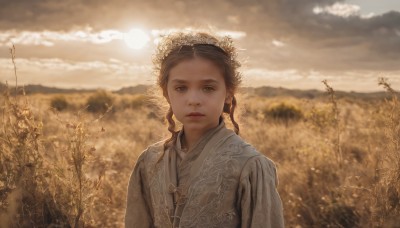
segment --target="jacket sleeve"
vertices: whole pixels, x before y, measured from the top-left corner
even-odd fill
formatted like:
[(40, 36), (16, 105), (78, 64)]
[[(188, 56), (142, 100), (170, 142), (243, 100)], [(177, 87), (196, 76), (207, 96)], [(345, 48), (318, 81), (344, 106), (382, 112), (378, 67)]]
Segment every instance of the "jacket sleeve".
[(282, 203), (279, 195), (277, 189), (278, 182), (276, 168), (274, 163), (263, 155), (259, 155), (249, 159), (242, 170), (238, 192), (239, 198), (241, 217), (241, 228), (277, 228), (284, 227), (283, 210)]
[(145, 174), (145, 159), (146, 151), (139, 156), (133, 171), (130, 177), (127, 194), (127, 201), (125, 217), (125, 228), (132, 228), (141, 227), (145, 228), (149, 227), (153, 227), (152, 210), (149, 189), (148, 181)]

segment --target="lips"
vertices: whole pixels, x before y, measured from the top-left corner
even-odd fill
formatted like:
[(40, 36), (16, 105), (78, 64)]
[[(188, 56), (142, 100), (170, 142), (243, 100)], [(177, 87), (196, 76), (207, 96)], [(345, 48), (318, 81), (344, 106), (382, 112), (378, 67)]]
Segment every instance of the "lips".
[(187, 115), (187, 116), (191, 117), (195, 117), (206, 116), (204, 114), (197, 112), (192, 112)]

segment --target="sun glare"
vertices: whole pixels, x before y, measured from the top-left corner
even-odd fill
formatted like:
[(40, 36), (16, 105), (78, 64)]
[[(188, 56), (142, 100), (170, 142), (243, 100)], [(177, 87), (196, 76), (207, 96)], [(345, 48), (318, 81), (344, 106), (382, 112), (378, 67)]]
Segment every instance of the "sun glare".
[(136, 50), (144, 48), (146, 44), (150, 41), (150, 37), (144, 31), (140, 29), (132, 29), (127, 33), (125, 34), (124, 39), (125, 43), (131, 48)]

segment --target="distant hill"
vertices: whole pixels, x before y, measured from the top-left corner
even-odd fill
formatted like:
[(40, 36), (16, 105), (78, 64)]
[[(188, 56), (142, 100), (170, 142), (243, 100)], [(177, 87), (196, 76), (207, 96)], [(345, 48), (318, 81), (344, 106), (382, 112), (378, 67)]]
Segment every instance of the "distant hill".
[[(23, 90), (24, 88), (26, 94), (34, 94), (39, 93), (46, 94), (61, 93), (65, 94), (66, 93), (81, 93), (97, 91), (94, 89), (66, 89), (54, 87), (50, 87), (39, 85), (27, 85), (23, 87)], [(0, 92), (1, 92), (5, 91), (6, 87), (6, 85), (2, 83), (0, 83)], [(15, 87), (9, 84), (9, 87), (13, 92)], [(20, 85), (18, 89), (19, 93), (22, 93), (22, 87)]]
[[(308, 90), (288, 89), (280, 87), (277, 88), (273, 87), (265, 86), (263, 87), (251, 88), (247, 88), (247, 91), (256, 95), (266, 97), (289, 96), (299, 98), (311, 99), (323, 97), (326, 97), (327, 95), (325, 91), (315, 90)], [(379, 92), (372, 92), (368, 93), (354, 92), (335, 91), (336, 97), (339, 98), (343, 98), (345, 97), (359, 99), (363, 99), (367, 100), (372, 99), (383, 99), (388, 97), (388, 95), (385, 91)]]
[(146, 93), (147, 89), (151, 86), (145, 85), (136, 85), (138, 86), (124, 87), (118, 90), (112, 92), (119, 94), (133, 94)]
[(324, 94), (324, 92), (316, 90), (306, 90), (288, 89), (280, 87), (277, 88), (268, 86), (263, 86), (265, 87), (260, 87), (254, 88), (253, 93), (260, 96), (267, 97), (288, 96), (290, 96), (298, 98), (308, 98), (310, 99), (318, 97)]
[[(270, 97), (287, 96), (299, 98), (310, 99), (326, 97), (326, 92), (318, 90), (308, 90), (288, 89), (280, 87), (276, 88), (276, 87), (265, 86), (256, 88), (250, 87), (245, 87), (241, 89), (244, 93), (253, 94), (264, 97)], [(53, 87), (49, 87), (40, 85), (28, 85), (24, 87), (26, 94), (30, 94), (41, 93), (45, 94), (60, 93), (80, 93), (93, 92), (97, 89), (65, 89)], [(352, 92), (336, 91), (336, 95), (339, 99), (344, 97), (367, 100), (375, 99), (380, 100), (388, 97), (388, 95), (385, 91), (379, 92), (362, 93), (358, 92)], [(138, 85), (136, 86), (124, 87), (118, 90), (112, 91), (113, 93), (120, 94), (141, 94), (145, 93), (150, 86), (148, 85)], [(0, 92), (2, 92), (6, 89), (6, 85), (0, 82)], [(15, 90), (10, 84), (11, 91)], [(20, 93), (23, 89), (19, 89)]]
[[(93, 92), (97, 90), (98, 89), (67, 89), (54, 87), (50, 87), (39, 85), (25, 85), (24, 88), (26, 94), (37, 94), (35, 93), (49, 94), (64, 93), (62, 94), (69, 93), (84, 93)], [(138, 94), (145, 93), (149, 86), (145, 85), (136, 85), (138, 86), (128, 87), (124, 87), (118, 90), (114, 91), (112, 91), (113, 93), (122, 94)], [(0, 83), (0, 92), (1, 92), (5, 91), (6, 87), (5, 83)], [(9, 84), (9, 88), (13, 91), (14, 91), (15, 86)], [(22, 94), (22, 87), (19, 87), (18, 91)]]

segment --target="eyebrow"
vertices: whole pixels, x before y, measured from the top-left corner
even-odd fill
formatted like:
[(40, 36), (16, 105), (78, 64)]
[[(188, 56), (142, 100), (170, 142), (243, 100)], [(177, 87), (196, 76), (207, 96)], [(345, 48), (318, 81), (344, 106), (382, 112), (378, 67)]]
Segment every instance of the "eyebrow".
[[(206, 83), (214, 83), (218, 84), (218, 81), (213, 79), (204, 79), (206, 80), (202, 80), (199, 82)], [(178, 79), (174, 79), (170, 82), (180, 83), (184, 84), (188, 82), (186, 80)]]

